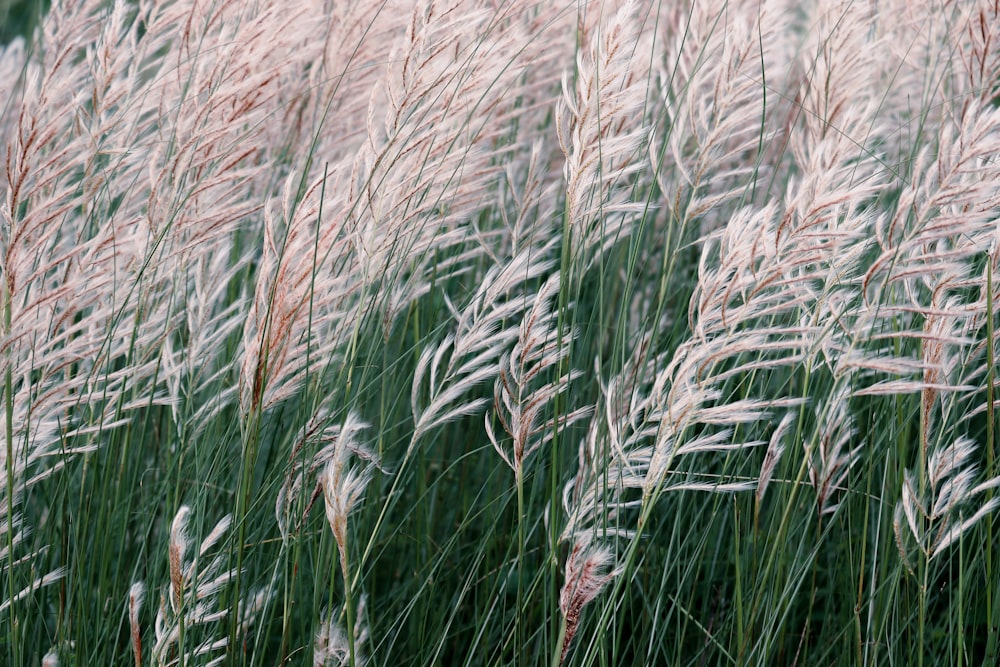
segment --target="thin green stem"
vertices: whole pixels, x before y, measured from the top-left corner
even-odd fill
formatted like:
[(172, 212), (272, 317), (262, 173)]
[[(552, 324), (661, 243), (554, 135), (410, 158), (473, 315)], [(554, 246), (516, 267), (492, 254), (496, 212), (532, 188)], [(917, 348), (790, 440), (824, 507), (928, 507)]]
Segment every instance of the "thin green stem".
[[(572, 222), (570, 218), (569, 202), (564, 202), (562, 241), (560, 260), (560, 284), (558, 296), (557, 322), (556, 327), (557, 349), (562, 350), (570, 319), (569, 307), (572, 272)], [(557, 394), (552, 402), (554, 413), (549, 465), (549, 517), (559, 516), (561, 491), (559, 441), (559, 430), (558, 426), (563, 406), (561, 394)], [(548, 536), (549, 552), (548, 564), (551, 600), (559, 601), (558, 567), (557, 559), (559, 535), (558, 522), (550, 519)], [(563, 377), (568, 371), (571, 356), (567, 354), (559, 360), (556, 371), (556, 377)], [(565, 632), (565, 626), (560, 632), (555, 626), (556, 618), (553, 614), (550, 630), (554, 636)], [(560, 651), (561, 638), (556, 644), (556, 652)]]
[(736, 628), (736, 637), (738, 646), (744, 645), (745, 633), (745, 621), (743, 588), (742, 584), (743, 574), (741, 566), (742, 558), (740, 536), (739, 508), (738, 501), (734, 496), (733, 502), (734, 506), (734, 525), (733, 529), (734, 545), (734, 581)]
[(521, 667), (526, 667), (527, 661), (526, 641), (522, 622), (524, 618), (524, 578), (525, 538), (524, 486), (523, 467), (516, 471), (517, 513), (517, 572), (514, 644), (513, 648), (516, 654), (516, 662)]
[[(929, 563), (929, 554), (924, 550), (928, 546), (921, 540), (921, 552), (918, 567), (919, 586), (918, 595), (918, 640), (916, 645), (917, 659), (917, 667), (923, 667), (926, 635), (927, 596)], [(929, 390), (925, 389), (921, 394), (921, 404), (919, 426), (919, 443), (920, 447), (918, 464), (919, 476), (919, 498), (927, 498), (927, 473), (930, 421), (930, 413), (933, 397), (928, 395)], [(929, 533), (928, 518), (922, 514), (917, 519), (922, 525), (922, 535)]]
[[(15, 480), (14, 476), (13, 389), (12, 364), (7, 362), (4, 371), (4, 405), (5, 423), (4, 436), (6, 448), (6, 489), (7, 529), (6, 533), (7, 565), (7, 596), (9, 607), (8, 611), (11, 631), (8, 643), (11, 651), (11, 666), (20, 665), (19, 646), (19, 624), (14, 612), (14, 603), (16, 592), (14, 569), (16, 561), (14, 550), (14, 538), (15, 526), (14, 497)], [(11, 308), (11, 295), (8, 288), (8, 283), (5, 275), (0, 278), (2, 293), (0, 297), (0, 308), (2, 308), (2, 335), (5, 340), (10, 332), (12, 319)]]
[[(995, 412), (994, 399), (995, 365), (994, 350), (995, 338), (993, 292), (993, 261), (990, 253), (986, 255), (986, 326), (987, 330), (986, 341), (987, 370), (986, 379), (986, 435), (987, 479), (995, 477)], [(987, 642), (987, 656), (996, 653), (997, 633), (994, 625), (992, 557), (994, 542), (993, 514), (989, 513), (985, 518), (986, 541), (985, 546), (986, 594)], [(991, 486), (987, 492), (986, 503), (993, 499), (994, 490)]]
[(924, 661), (926, 634), (927, 598), (928, 576), (929, 569), (928, 558), (922, 552), (919, 564), (919, 572), (920, 584), (918, 592), (918, 640), (916, 644), (915, 649), (917, 656), (917, 667), (923, 667)]
[(352, 594), (353, 588), (350, 576), (350, 572), (347, 549), (346, 536), (345, 537), (345, 544), (338, 545), (340, 553), (340, 562), (344, 588), (345, 602), (345, 610), (349, 651), (349, 661), (350, 667), (356, 667), (356, 660), (355, 613), (353, 596)]
[(551, 661), (551, 667), (561, 667), (564, 649), (563, 645), (566, 641), (567, 625), (567, 620), (565, 616), (560, 615), (559, 627), (554, 644), (554, 649)]

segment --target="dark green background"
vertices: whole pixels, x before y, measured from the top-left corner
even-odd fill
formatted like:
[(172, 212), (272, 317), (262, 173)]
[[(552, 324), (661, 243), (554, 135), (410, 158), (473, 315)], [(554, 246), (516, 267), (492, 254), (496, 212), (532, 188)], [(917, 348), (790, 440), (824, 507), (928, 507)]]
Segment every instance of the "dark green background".
[(27, 36), (37, 23), (39, 17), (48, 5), (48, 0), (0, 0), (0, 44), (8, 44), (10, 40), (19, 35)]

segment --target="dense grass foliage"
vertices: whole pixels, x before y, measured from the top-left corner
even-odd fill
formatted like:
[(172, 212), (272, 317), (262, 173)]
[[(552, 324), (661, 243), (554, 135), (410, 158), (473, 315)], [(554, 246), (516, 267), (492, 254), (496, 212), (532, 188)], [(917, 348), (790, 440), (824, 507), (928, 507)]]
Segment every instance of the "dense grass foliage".
[(304, 0), (55, 0), (43, 20), (0, 50), (0, 428), (3, 492), (0, 498), (0, 663), (7, 665), (811, 665), (981, 665), (997, 660), (1000, 589), (996, 518), (996, 307), (1000, 285), (1000, 5), (994, 0), (941, 3), (904, 0), (690, 0), (683, 2), (504, 0)]

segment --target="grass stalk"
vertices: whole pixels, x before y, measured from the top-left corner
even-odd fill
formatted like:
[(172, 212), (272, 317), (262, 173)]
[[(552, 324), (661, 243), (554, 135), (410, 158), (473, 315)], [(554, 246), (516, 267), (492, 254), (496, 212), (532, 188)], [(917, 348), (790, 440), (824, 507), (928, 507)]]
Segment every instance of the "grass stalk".
[[(987, 466), (986, 475), (991, 478), (996, 475), (995, 448), (995, 344), (995, 329), (993, 292), (993, 261), (991, 252), (986, 254), (986, 346), (986, 448)], [(998, 633), (994, 620), (994, 587), (988, 584), (985, 591), (986, 599), (987, 641), (986, 656), (995, 656), (997, 652)], [(984, 553), (986, 582), (994, 582), (993, 569), (993, 551), (995, 543), (994, 518), (991, 513), (985, 519), (984, 531), (986, 536)], [(986, 494), (986, 501), (990, 503), (996, 491), (991, 487)]]
[(526, 546), (525, 523), (527, 519), (525, 513), (523, 465), (515, 471), (517, 504), (517, 563), (516, 574), (517, 578), (516, 591), (516, 601), (514, 643), (515, 660), (520, 667), (525, 667), (527, 663), (527, 651), (523, 650), (527, 643), (525, 637), (526, 630), (523, 623), (527, 615), (525, 611), (524, 588)]
[(356, 653), (355, 618), (355, 604), (347, 550), (347, 544), (345, 543), (340, 550), (340, 564), (343, 583), (345, 602), (344, 604), (347, 628), (347, 639), (349, 650), (349, 663), (350, 667), (356, 667), (357, 661)]
[[(35, 665), (48, 650), (70, 664), (121, 664), (127, 643), (177, 664), (258, 667), (309, 660), (349, 664), (608, 665), (817, 663), (830, 665), (991, 663), (998, 649), (997, 487), (994, 268), (995, 204), (1000, 194), (1000, 119), (994, 90), (1000, 11), (992, 4), (910, 3), (902, 20), (860, 3), (724, 2), (319, 2), (307, 9), (273, 3), (53, 1), (38, 33), (0, 48), (0, 340), (5, 514), (0, 649), (12, 667)], [(183, 553), (184, 585), (165, 553), (175, 509), (224, 516), (208, 538)], [(178, 597), (121, 615), (127, 578), (158, 599), (167, 572)], [(14, 3), (0, 1), (0, 34), (17, 20)], [(337, 438), (338, 421), (368, 434), (365, 443)], [(325, 505), (337, 553), (322, 528), (317, 503)], [(949, 446), (964, 457), (961, 468), (938, 455)], [(524, 456), (508, 461), (510, 437)]]
[[(4, 411), (5, 419), (4, 440), (6, 451), (5, 488), (7, 516), (6, 544), (7, 556), (7, 598), (9, 605), (8, 614), (10, 631), (9, 652), (12, 667), (22, 665), (19, 653), (20, 637), (18, 617), (14, 614), (15, 600), (17, 589), (15, 582), (15, 570), (16, 560), (14, 547), (15, 525), (15, 505), (14, 490), (17, 483), (14, 473), (15, 458), (13, 425), (14, 419), (12, 365), (6, 362), (4, 372)], [(11, 327), (11, 297), (8, 280), (0, 279), (0, 301), (2, 328), (2, 339), (7, 340)]]

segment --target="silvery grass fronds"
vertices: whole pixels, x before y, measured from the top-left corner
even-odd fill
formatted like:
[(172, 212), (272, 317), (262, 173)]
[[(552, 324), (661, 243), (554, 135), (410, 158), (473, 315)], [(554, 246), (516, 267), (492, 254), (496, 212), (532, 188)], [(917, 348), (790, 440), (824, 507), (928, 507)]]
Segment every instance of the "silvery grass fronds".
[[(321, 622), (314, 639), (313, 646), (313, 667), (346, 667), (350, 664), (350, 644), (345, 631), (339, 623), (338, 617), (343, 615), (335, 611), (331, 613)], [(365, 619), (365, 599), (363, 595), (358, 603), (357, 614), (354, 631), (354, 642), (355, 649), (354, 664), (358, 667), (362, 667), (367, 664), (367, 658), (364, 652), (358, 649), (368, 642), (369, 634), (368, 625)]]
[[(646, 497), (665, 484), (676, 459), (687, 454), (732, 451), (763, 444), (754, 440), (731, 442), (731, 425), (757, 423), (773, 410), (801, 403), (800, 397), (750, 395), (734, 400), (723, 391), (729, 379), (795, 366), (805, 358), (804, 341), (814, 334), (814, 326), (798, 323), (793, 316), (802, 304), (802, 296), (783, 288), (787, 267), (775, 246), (778, 230), (777, 207), (773, 204), (761, 210), (744, 209), (735, 214), (726, 226), (707, 238), (699, 269), (699, 280), (690, 307), (692, 337), (680, 344), (666, 367), (656, 376), (646, 418), (659, 427), (652, 451), (640, 448), (632, 457), (632, 465), (643, 474)], [(679, 488), (713, 488), (731, 490), (754, 488), (753, 482), (681, 482)], [(696, 423), (704, 426), (696, 434), (689, 431)]]
[[(226, 233), (255, 206), (245, 187), (249, 171), (240, 168), (248, 154), (238, 145), (245, 126), (259, 126), (263, 116), (248, 115), (267, 95), (260, 79), (222, 54), (242, 54), (257, 65), (267, 61), (256, 47), (267, 41), (273, 58), (281, 57), (278, 43), (266, 36), (255, 41), (251, 34), (223, 35), (226, 47), (210, 48), (205, 59), (192, 55), (191, 45), (207, 46), (224, 22), (228, 31), (238, 24), (219, 15), (206, 32), (194, 9), (185, 3), (84, 3), (56, 4), (37, 36), (14, 102), (4, 107), (2, 123), (5, 154), (3, 269), (5, 284), (4, 365), (10, 364), (12, 410), (25, 430), (17, 433), (18, 455), (8, 458), (34, 467), (58, 444), (62, 454), (93, 449), (101, 438), (79, 443), (76, 437), (89, 432), (82, 419), (99, 425), (92, 432), (108, 433), (134, 405), (161, 402), (153, 389), (137, 404), (122, 399), (124, 388), (141, 396), (144, 383), (153, 376), (164, 336), (171, 336), (174, 269), (186, 267), (182, 260), (228, 253)], [(12, 491), (22, 475), (8, 474), (8, 486)], [(265, 23), (280, 30), (272, 12)], [(210, 57), (222, 57), (207, 74)], [(135, 26), (141, 19), (145, 34)]]
[(721, 0), (675, 3), (663, 24), (663, 56), (655, 71), (657, 85), (664, 107), (666, 137), (649, 148), (653, 170), (667, 203), (669, 214), (682, 229), (689, 220), (701, 219), (705, 233), (724, 223), (732, 211), (725, 204), (750, 195), (754, 181), (767, 175), (769, 162), (753, 158), (777, 136), (776, 110), (784, 108), (778, 95), (769, 94), (768, 88), (781, 87), (788, 74), (790, 58), (786, 38), (789, 13), (772, 2), (730, 2)]
[(499, 360), (519, 335), (520, 328), (517, 324), (533, 303), (525, 286), (548, 272), (554, 264), (535, 249), (528, 249), (507, 263), (490, 267), (468, 304), (459, 310), (449, 303), (453, 315), (457, 321), (453, 332), (449, 332), (439, 344), (427, 346), (421, 353), (414, 375), (411, 391), (411, 408), (415, 426), (411, 441), (415, 442), (430, 429), (462, 416), (475, 413), (489, 402), (485, 397), (469, 397), (470, 389), (497, 377)]
[[(170, 313), (175, 346), (177, 339), (202, 342), (196, 332), (208, 316), (203, 298), (200, 313), (178, 304), (177, 294), (195, 290), (211, 271), (210, 283), (221, 288), (212, 294), (220, 325), (228, 331), (233, 322), (220, 313), (237, 308), (222, 288), (232, 285), (241, 256), (256, 250), (237, 243), (238, 239), (254, 238), (260, 227), (261, 209), (285, 170), (274, 168), (273, 161), (285, 145), (266, 130), (286, 103), (279, 93), (282, 83), (305, 67), (304, 50), (297, 49), (300, 28), (305, 22), (301, 11), (289, 12), (278, 3), (267, 2), (252, 4), (224, 2), (147, 7), (148, 30), (167, 42), (159, 47), (172, 55), (169, 59), (150, 57), (146, 76), (154, 76), (143, 99), (151, 98), (157, 127), (135, 138), (140, 145), (148, 145), (144, 177), (140, 181), (145, 194), (142, 220), (147, 234), (140, 259), (157, 291), (155, 304)], [(193, 357), (199, 352), (197, 348), (186, 351)], [(167, 376), (176, 385), (179, 378)], [(189, 321), (193, 315), (203, 322)], [(216, 341), (226, 337), (219, 332)]]
[(601, 18), (591, 35), (584, 35), (585, 47), (578, 52), (575, 72), (565, 71), (563, 78), (563, 91), (555, 115), (560, 146), (565, 156), (565, 228), (575, 261), (585, 270), (613, 245), (631, 234), (631, 228), (646, 209), (645, 202), (633, 200), (634, 182), (644, 167), (643, 148), (648, 132), (643, 122), (647, 91), (647, 75), (651, 50), (643, 25), (643, 18), (638, 2), (627, 2)]
[[(837, 379), (838, 387), (860, 377), (859, 370), (886, 372), (886, 353), (871, 344), (870, 331), (879, 313), (862, 300), (859, 283), (865, 269), (865, 258), (871, 254), (871, 230), (879, 216), (875, 200), (888, 179), (879, 153), (881, 137), (888, 132), (878, 115), (881, 93), (873, 87), (879, 42), (872, 42), (872, 12), (858, 4), (831, 0), (814, 6), (796, 93), (800, 108), (787, 140), (792, 158), (783, 195), (784, 209), (775, 240), (776, 250), (789, 267), (782, 277), (783, 288), (801, 300), (799, 319), (811, 328), (804, 338), (807, 370), (825, 362)], [(910, 372), (912, 365), (896, 366), (897, 372)]]
[(614, 562), (613, 552), (609, 548), (595, 546), (588, 538), (577, 538), (566, 561), (564, 582), (560, 592), (559, 603), (562, 619), (559, 665), (563, 664), (579, 625), (583, 608), (597, 597), (609, 582), (622, 573), (619, 569), (610, 569)]
[[(824, 335), (842, 338), (853, 332), (842, 323), (856, 307), (860, 258), (869, 247), (868, 237), (875, 215), (871, 212), (875, 197), (886, 183), (877, 141), (888, 131), (877, 115), (881, 95), (873, 86), (876, 55), (880, 45), (871, 41), (872, 12), (859, 4), (831, 0), (814, 6), (815, 26), (808, 34), (809, 43), (804, 49), (802, 83), (797, 95), (800, 101), (799, 118), (787, 140), (798, 176), (790, 174), (784, 196), (785, 213), (779, 227), (778, 244), (794, 259), (790, 262), (802, 280), (787, 280), (788, 289), (801, 291), (809, 300), (804, 309), (815, 313), (812, 317), (838, 321), (841, 330), (822, 329)], [(814, 272), (821, 282), (806, 276)]]
[(863, 449), (863, 443), (851, 448), (856, 435), (854, 419), (849, 410), (850, 386), (846, 383), (838, 383), (837, 389), (820, 405), (814, 406), (817, 413), (818, 426), (813, 438), (803, 442), (808, 470), (809, 481), (816, 493), (817, 513), (819, 517), (835, 512), (839, 505), (834, 499), (837, 492), (843, 490), (850, 469), (858, 462)]
[[(503, 29), (501, 41), (506, 43), (505, 54), (520, 71), (516, 75), (517, 87), (501, 97), (497, 111), (498, 117), (512, 122), (507, 129), (509, 146), (504, 146), (505, 160), (522, 160), (526, 149), (541, 141), (552, 146), (554, 124), (553, 105), (558, 105), (565, 67), (573, 62), (579, 51), (582, 35), (593, 35), (593, 27), (584, 23), (590, 20), (599, 21), (606, 8), (595, 2), (580, 3), (570, 0), (519, 0), (493, 2), (494, 13), (493, 25)], [(546, 153), (547, 163), (544, 169), (546, 186), (556, 186), (560, 191), (564, 186), (562, 170), (565, 158), (561, 151), (555, 150)], [(552, 192), (553, 198), (548, 203), (562, 210), (564, 203), (560, 193)]]
[[(563, 488), (562, 502), (565, 513), (565, 525), (560, 537), (561, 542), (590, 538), (631, 537), (634, 532), (623, 513), (639, 504), (628, 496), (629, 490), (642, 489), (646, 467), (633, 465), (634, 461), (644, 459), (651, 451), (649, 443), (656, 434), (657, 426), (644, 418), (650, 403), (651, 380), (655, 377), (655, 369), (665, 363), (667, 355), (650, 355), (648, 339), (636, 347), (625, 369), (605, 382), (600, 382), (600, 397), (593, 411), (586, 434), (579, 444), (576, 474)], [(600, 365), (595, 362), (594, 374), (600, 377)]]
[(758, 507), (762, 503), (763, 499), (786, 449), (785, 439), (795, 422), (797, 416), (792, 412), (788, 412), (782, 418), (777, 427), (773, 431), (767, 447), (759, 475), (755, 494)]
[(300, 197), (296, 194), (297, 178), (286, 178), (279, 211), (274, 203), (265, 208), (263, 251), (249, 313), (243, 331), (242, 359), (240, 369), (240, 402), (245, 416), (265, 411), (293, 395), (311, 372), (331, 363), (330, 358), (347, 337), (348, 314), (354, 313), (352, 295), (357, 291), (358, 279), (344, 268), (349, 246), (344, 237), (343, 216), (338, 216), (335, 206), (341, 200), (331, 197), (334, 211), (327, 215), (326, 186), (329, 180), (331, 192), (335, 197), (337, 177), (315, 179)]
[(306, 10), (309, 21), (317, 27), (316, 31), (303, 30), (301, 48), (310, 51), (310, 67), (288, 81), (287, 125), (299, 139), (293, 143), (306, 159), (311, 141), (316, 141), (315, 154), (320, 160), (335, 163), (353, 158), (365, 140), (372, 92), (381, 85), (394, 45), (405, 34), (406, 22), (399, 19), (412, 13), (414, 0), (392, 0), (385, 2), (361, 2), (345, 3), (315, 0)]
[(1000, 80), (996, 75), (1000, 68), (1000, 5), (995, 0), (980, 0), (967, 8), (964, 22), (956, 25), (955, 29), (961, 31), (961, 38), (957, 41), (962, 45), (961, 60), (963, 67), (958, 71), (963, 80), (962, 90), (972, 95), (978, 95), (980, 102), (995, 100), (1000, 93)]
[(165, 141), (154, 143), (148, 171), (150, 225), (153, 242), (160, 243), (167, 267), (195, 256), (227, 247), (236, 226), (261, 209), (262, 192), (277, 175), (265, 167), (281, 147), (266, 145), (264, 131), (280, 103), (278, 84), (283, 73), (301, 63), (291, 56), (290, 19), (276, 16), (281, 9), (273, 5), (256, 15), (232, 16), (239, 9), (232, 3), (222, 3), (204, 17), (194, 8), (174, 49), (179, 52), (178, 71), (163, 71), (153, 88), (161, 104), (177, 110), (163, 119), (159, 131), (166, 132)]
[[(278, 493), (275, 509), (276, 520), (283, 539), (287, 539), (293, 530), (298, 530), (316, 499), (325, 494), (329, 485), (339, 532), (343, 535), (347, 515), (360, 498), (374, 468), (384, 472), (377, 455), (357, 440), (357, 434), (368, 426), (353, 412), (349, 412), (343, 424), (330, 423), (332, 418), (327, 410), (321, 408), (297, 434), (289, 459), (287, 476)], [(363, 463), (360, 468), (350, 464), (351, 456)], [(327, 470), (328, 463), (333, 465), (332, 478)], [(302, 497), (303, 491), (309, 491), (308, 499)], [(297, 511), (302, 513), (297, 519), (292, 514)]]
[[(961, 339), (980, 330), (990, 308), (985, 288), (988, 281), (974, 270), (977, 260), (985, 253), (991, 266), (996, 234), (996, 211), (1000, 205), (1000, 164), (997, 160), (1000, 115), (990, 91), (996, 88), (996, 71), (986, 68), (998, 58), (996, 14), (1000, 9), (992, 2), (976, 2), (953, 8), (946, 22), (918, 39), (915, 44), (931, 53), (947, 48), (953, 48), (958, 57), (932, 61), (937, 75), (926, 94), (942, 101), (927, 111), (936, 123), (919, 120), (929, 128), (922, 144), (912, 149), (913, 157), (894, 215), (875, 229), (881, 252), (865, 276), (866, 294), (873, 303), (884, 293), (900, 293), (905, 297), (882, 305), (885, 315), (896, 319), (897, 327), (908, 329), (905, 335), (920, 339), (922, 368), (922, 415), (930, 419), (937, 394), (945, 389), (968, 390), (987, 369), (975, 357), (985, 346), (970, 347), (970, 341)], [(923, 39), (944, 31), (947, 47)], [(943, 372), (941, 360), (949, 359), (949, 372)], [(969, 363), (972, 371), (956, 377)], [(900, 24), (913, 31), (911, 21)], [(970, 299), (969, 292), (978, 292), (978, 298)], [(928, 421), (925, 435), (932, 430)]]
[(924, 147), (915, 155), (911, 181), (903, 184), (893, 216), (879, 220), (874, 230), (880, 253), (865, 275), (864, 288), (869, 302), (883, 301), (883, 295), (899, 293), (905, 298), (886, 301), (887, 315), (896, 315), (904, 324), (916, 313), (930, 312), (968, 278), (972, 258), (989, 248), (995, 232), (995, 212), (1000, 203), (1000, 168), (996, 156), (1000, 150), (1000, 109), (968, 98), (963, 105), (943, 121), (932, 144)]
[(936, 4), (903, 0), (891, 0), (880, 4), (875, 27), (879, 34), (885, 36), (886, 57), (880, 59), (881, 74), (877, 89), (884, 91), (882, 113), (899, 131), (887, 136), (887, 155), (891, 156), (893, 165), (907, 181), (912, 172), (913, 146), (933, 138), (934, 130), (949, 122), (947, 118), (973, 99), (980, 107), (995, 98), (998, 55), (997, 36), (1000, 31), (999, 11), (994, 0), (978, 0), (962, 3)]
[[(60, 149), (41, 166), (69, 174), (80, 206), (60, 211), (82, 211), (71, 220), (82, 232), (70, 236), (88, 271), (105, 270), (106, 279), (87, 278), (87, 289), (113, 308), (115, 323), (135, 323), (139, 334), (132, 343), (137, 355), (158, 355), (161, 342), (183, 324), (183, 309), (177, 309), (176, 290), (187, 288), (182, 279), (205, 258), (229, 255), (234, 229), (260, 206), (252, 193), (253, 180), (264, 171), (257, 161), (263, 152), (254, 140), (277, 98), (275, 80), (279, 67), (290, 67), (287, 23), (274, 4), (254, 15), (230, 2), (207, 7), (182, 2), (133, 4), (118, 1), (105, 12), (103, 3), (56, 7), (49, 18), (39, 46), (43, 63), (54, 54), (54, 70), (41, 80), (46, 87), (66, 78), (58, 90), (73, 90), (79, 99), (62, 102), (44, 87), (39, 93), (29, 79), (22, 100), (21, 125), (30, 120), (36, 129), (20, 136), (47, 137), (29, 111), (37, 97), (42, 112), (81, 107), (81, 114), (53, 119), (67, 126)], [(31, 157), (22, 153), (8, 164), (18, 173), (14, 197), (29, 189), (32, 173), (19, 166)], [(36, 217), (52, 205), (36, 197), (29, 209)], [(136, 21), (142, 21), (145, 32), (140, 36)], [(73, 48), (83, 51), (85, 57), (75, 58)], [(129, 315), (141, 304), (142, 316)], [(176, 385), (177, 377), (167, 377), (168, 384)], [(50, 186), (47, 195), (60, 192)], [(51, 176), (45, 183), (59, 184)]]
[(153, 343), (136, 345), (161, 359), (160, 376), (171, 400), (183, 444), (233, 399), (233, 391), (218, 389), (233, 361), (220, 355), (234, 326), (241, 322), (242, 293), (233, 283), (249, 250), (236, 240), (252, 238), (259, 223), (259, 210), (277, 170), (266, 167), (282, 147), (264, 131), (283, 102), (277, 92), (284, 78), (305, 65), (294, 48), (300, 12), (287, 12), (278, 3), (120, 3), (128, 11), (121, 48), (102, 47), (99, 73), (108, 90), (101, 92), (102, 107), (92, 118), (91, 136), (101, 137), (102, 149), (113, 156), (112, 167), (97, 172), (96, 192), (108, 191), (107, 197), (94, 197), (127, 221), (131, 236), (110, 237), (123, 276), (133, 279), (144, 317), (134, 320), (137, 330), (155, 336)]
[[(485, 420), (487, 434), (494, 448), (520, 481), (523, 477), (525, 460), (567, 426), (587, 416), (589, 408), (576, 409), (550, 419), (541, 419), (555, 397), (565, 392), (572, 381), (580, 376), (580, 371), (567, 371), (553, 380), (545, 383), (545, 378), (567, 358), (575, 333), (566, 333), (560, 338), (556, 330), (558, 316), (552, 309), (552, 301), (558, 294), (561, 278), (558, 274), (552, 274), (535, 295), (532, 307), (522, 318), (517, 339), (509, 353), (504, 353), (500, 360), (500, 367), (494, 390), (494, 407), (492, 415), (487, 414)], [(492, 425), (493, 415), (512, 440), (509, 447), (499, 439)]]
[[(152, 651), (152, 664), (163, 667), (181, 664), (210, 666), (222, 663), (228, 643), (222, 623), (229, 615), (230, 609), (217, 606), (219, 591), (231, 583), (237, 572), (226, 567), (228, 555), (224, 550), (211, 555), (213, 549), (225, 535), (233, 518), (229, 514), (218, 522), (193, 553), (188, 535), (189, 506), (181, 506), (171, 524), (168, 549), (170, 582), (161, 599), (154, 626), (155, 642)], [(264, 591), (239, 601), (236, 606), (240, 633), (245, 632), (268, 599)], [(130, 595), (130, 618), (138, 616), (142, 600), (141, 589), (133, 585)], [(136, 627), (132, 627), (134, 653), (142, 643), (135, 640)]]
[(951, 99), (956, 93), (949, 84), (954, 63), (953, 53), (946, 52), (954, 48), (953, 32), (961, 22), (955, 20), (955, 14), (962, 11), (957, 5), (950, 7), (906, 0), (888, 0), (879, 10), (875, 24), (878, 36), (884, 36), (885, 56), (876, 61), (880, 69), (877, 89), (884, 91), (883, 114), (888, 122), (901, 131), (887, 135), (887, 152), (892, 164), (904, 177), (909, 175), (913, 148), (925, 139), (919, 133), (939, 126), (943, 115), (947, 114)]
[[(350, 581), (347, 568), (348, 548), (347, 524), (349, 515), (362, 498), (366, 487), (371, 478), (374, 469), (379, 467), (377, 455), (358, 441), (356, 435), (367, 426), (353, 413), (349, 413), (343, 425), (339, 427), (329, 427), (322, 432), (320, 442), (329, 442), (315, 455), (314, 464), (323, 466), (320, 482), (325, 503), (326, 517), (337, 544), (346, 586)], [(352, 458), (362, 462), (360, 466), (352, 462)]]
[(902, 496), (896, 505), (894, 513), (894, 529), (898, 548), (905, 564), (911, 572), (910, 559), (915, 553), (922, 559), (933, 560), (1000, 504), (1000, 498), (992, 498), (977, 506), (976, 500), (986, 491), (1000, 486), (1000, 476), (975, 484), (980, 472), (970, 460), (977, 450), (976, 442), (961, 436), (950, 445), (933, 451), (926, 461), (927, 476), (925, 485), (911, 469), (906, 471), (902, 488)]
[[(74, 111), (82, 105), (97, 106), (90, 45), (123, 31), (123, 7), (113, 7), (105, 25), (103, 3), (76, 3), (69, 7), (56, 7), (36, 37), (31, 57), (23, 63), (22, 76), (12, 79), (18, 94), (0, 109), (0, 150), (5, 160), (0, 183), (0, 378), (4, 408), (0, 416), (0, 433), (4, 433), (0, 456), (4, 477), (4, 505), (8, 529), (6, 542), (10, 580), (5, 597), (9, 604), (19, 595), (13, 568), (15, 499), (29, 486), (58, 470), (71, 454), (93, 451), (139, 405), (159, 402), (149, 384), (156, 362), (144, 348), (156, 338), (147, 332), (135, 335), (128, 325), (138, 315), (131, 282), (123, 278), (114, 242), (131, 245), (136, 236), (122, 217), (96, 215), (93, 200), (95, 165), (102, 159), (102, 148), (94, 143), (85, 119)], [(3, 58), (9, 68), (16, 48)], [(133, 397), (145, 393), (148, 399), (136, 401)]]
[(855, 213), (870, 204), (885, 182), (881, 143), (892, 130), (879, 115), (883, 93), (876, 85), (880, 56), (886, 45), (873, 35), (876, 13), (872, 7), (842, 0), (822, 0), (811, 7), (810, 26), (799, 67), (801, 84), (796, 94), (798, 102), (796, 123), (788, 137), (789, 147), (800, 177), (790, 175), (785, 207), (794, 212), (796, 225), (812, 231), (835, 226), (837, 213)]
[[(1000, 164), (995, 157), (1000, 149), (1000, 109), (969, 98), (950, 117), (946, 115), (931, 142), (916, 154), (911, 181), (902, 185), (897, 206), (892, 214), (878, 219), (873, 229), (879, 252), (863, 277), (862, 287), (868, 312), (878, 312), (867, 319), (871, 330), (894, 330), (898, 339), (920, 340), (921, 350), (909, 375), (864, 389), (873, 392), (923, 392), (921, 416), (930, 417), (930, 406), (940, 390), (969, 391), (972, 373), (966, 379), (957, 375), (969, 351), (969, 336), (983, 320), (987, 307), (986, 300), (969, 296), (980, 291), (981, 277), (973, 267), (996, 237), (996, 211), (1000, 203)], [(901, 355), (884, 355), (881, 360), (908, 363)], [(951, 359), (951, 370), (942, 375), (941, 361)], [(926, 453), (928, 443), (921, 444)]]
[(346, 208), (357, 270), (367, 290), (389, 295), (379, 306), (387, 323), (427, 290), (428, 284), (463, 270), (481, 250), (473, 226), (465, 224), (491, 203), (483, 198), (500, 176), (505, 136), (516, 123), (515, 107), (504, 106), (501, 101), (515, 99), (524, 84), (521, 78), (528, 64), (518, 46), (529, 41), (522, 31), (507, 32), (517, 23), (493, 22), (492, 13), (466, 2), (428, 0), (415, 3), (404, 37), (397, 42), (387, 64), (384, 81), (371, 92), (365, 140), (353, 161)]
[[(91, 142), (95, 142), (99, 157), (88, 174), (95, 200), (116, 216), (127, 219), (136, 239), (117, 248), (124, 271), (144, 278), (156, 299), (165, 300), (172, 294), (173, 280), (193, 259), (230, 251), (234, 229), (260, 208), (261, 195), (254, 193), (260, 179), (274, 177), (262, 166), (272, 149), (261, 142), (265, 122), (278, 106), (277, 85), (280, 75), (303, 64), (292, 57), (289, 23), (297, 13), (280, 14), (280, 7), (264, 2), (249, 9), (241, 3), (143, 3), (138, 6), (119, 2), (108, 25), (119, 25), (119, 32), (104, 35), (91, 65), (95, 109), (83, 119)], [(137, 22), (145, 29), (140, 39)]]

